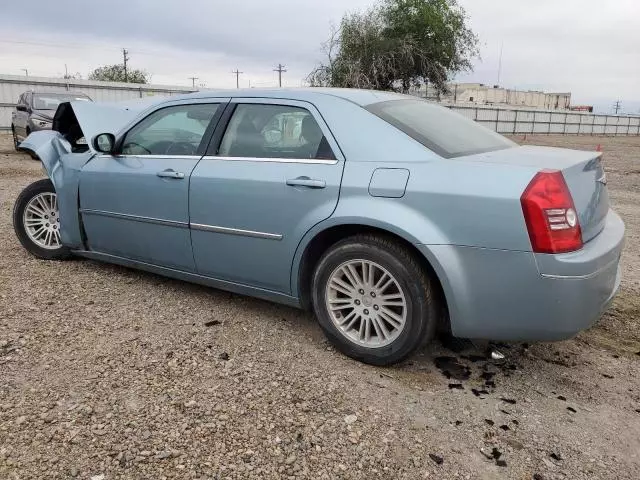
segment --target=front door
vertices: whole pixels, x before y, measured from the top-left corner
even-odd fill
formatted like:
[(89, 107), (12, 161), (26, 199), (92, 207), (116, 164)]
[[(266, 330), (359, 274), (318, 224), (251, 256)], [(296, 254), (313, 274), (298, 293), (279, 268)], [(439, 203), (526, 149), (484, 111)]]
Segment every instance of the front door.
[(287, 294), (291, 291), (290, 278), (293, 255), (303, 235), (316, 224), (331, 215), (337, 203), (344, 162), (335, 143), (317, 110), (311, 104), (304, 102), (268, 99), (236, 99), (229, 106), (233, 111), (221, 136), (222, 121), (208, 152), (192, 173), (190, 193), (190, 220), (194, 255), (197, 271), (202, 274), (224, 280)]
[(81, 171), (80, 188), (80, 211), (90, 250), (190, 272), (195, 270), (190, 240), (188, 195), (190, 175), (203, 154), (208, 137), (219, 117), (220, 103), (192, 103), (165, 107), (154, 111), (134, 126), (119, 140), (116, 155), (97, 155)]

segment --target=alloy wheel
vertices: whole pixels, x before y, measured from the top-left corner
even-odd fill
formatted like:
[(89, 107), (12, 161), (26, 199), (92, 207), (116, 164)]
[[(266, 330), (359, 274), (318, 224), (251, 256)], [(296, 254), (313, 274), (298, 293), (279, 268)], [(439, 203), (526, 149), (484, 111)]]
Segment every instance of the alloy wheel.
[(28, 203), (24, 211), (23, 220), (24, 227), (29, 239), (39, 246), (46, 249), (56, 249), (61, 247), (59, 228), (60, 230), (60, 224), (59, 213), (56, 194), (51, 192), (45, 192), (34, 196)]
[(362, 259), (356, 259), (342, 263), (329, 276), (325, 297), (326, 307), (334, 324), (343, 335), (356, 344), (369, 348), (379, 348), (390, 344), (401, 334), (407, 322), (407, 300), (398, 280), (385, 268), (374, 262)]

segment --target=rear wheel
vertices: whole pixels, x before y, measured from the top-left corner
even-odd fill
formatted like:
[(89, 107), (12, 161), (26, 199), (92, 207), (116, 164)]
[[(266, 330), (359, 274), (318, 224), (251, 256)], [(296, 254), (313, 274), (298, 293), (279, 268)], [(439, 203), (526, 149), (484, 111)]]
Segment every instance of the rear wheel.
[(55, 189), (50, 179), (44, 179), (33, 183), (25, 188), (18, 197), (15, 203), (13, 213), (13, 223), (15, 232), (20, 242), (26, 250), (38, 258), (52, 260), (61, 260), (69, 258), (71, 254), (69, 249), (62, 245), (60, 238), (60, 219)]
[(377, 235), (358, 235), (341, 241), (329, 249), (320, 260), (313, 277), (312, 293), (314, 310), (321, 326), (330, 341), (341, 351), (352, 358), (375, 365), (388, 365), (404, 360), (418, 347), (433, 337), (438, 316), (438, 309), (431, 282), (412, 253), (393, 240)]

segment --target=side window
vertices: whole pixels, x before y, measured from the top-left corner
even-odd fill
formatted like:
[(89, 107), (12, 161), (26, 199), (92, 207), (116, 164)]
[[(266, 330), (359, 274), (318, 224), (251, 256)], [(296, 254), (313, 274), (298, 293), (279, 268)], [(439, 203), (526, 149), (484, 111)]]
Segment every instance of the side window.
[(207, 128), (219, 107), (219, 104), (192, 104), (168, 107), (155, 111), (131, 129), (126, 135), (122, 144), (121, 153), (127, 155), (196, 155), (200, 144)]
[(221, 143), (219, 151), (219, 156), (236, 157), (300, 159), (336, 159), (322, 131), (309, 111), (303, 108), (283, 105), (259, 104), (240, 104), (236, 108), (230, 121)]

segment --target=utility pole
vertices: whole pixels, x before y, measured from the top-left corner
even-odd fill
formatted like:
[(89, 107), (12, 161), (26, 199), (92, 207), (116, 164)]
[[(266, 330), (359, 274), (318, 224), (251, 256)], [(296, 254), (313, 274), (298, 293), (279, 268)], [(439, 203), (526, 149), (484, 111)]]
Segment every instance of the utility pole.
[(123, 54), (124, 72), (124, 77), (125, 83), (128, 82), (127, 62), (129, 60), (128, 53), (129, 53), (124, 47), (122, 50)]
[(25, 76), (28, 76), (28, 70), (26, 69), (20, 69), (25, 72)]
[(236, 70), (231, 72), (236, 75), (236, 88), (239, 89), (239, 75), (245, 73), (240, 71), (236, 68)]
[(619, 110), (621, 110), (621, 101), (619, 100), (617, 100), (614, 105), (615, 114), (618, 114)]
[(497, 78), (497, 85), (500, 85), (500, 80), (502, 68), (503, 49), (504, 45), (504, 40), (501, 44), (499, 59), (498, 73)]
[(288, 71), (284, 68), (285, 66), (286, 65), (278, 64), (278, 66), (274, 71), (278, 72), (279, 76), (279, 87), (282, 87), (282, 73)]
[(195, 88), (195, 81), (199, 79), (199, 77), (195, 77), (195, 76), (193, 77), (189, 77), (187, 78), (192, 80), (192, 87)]

